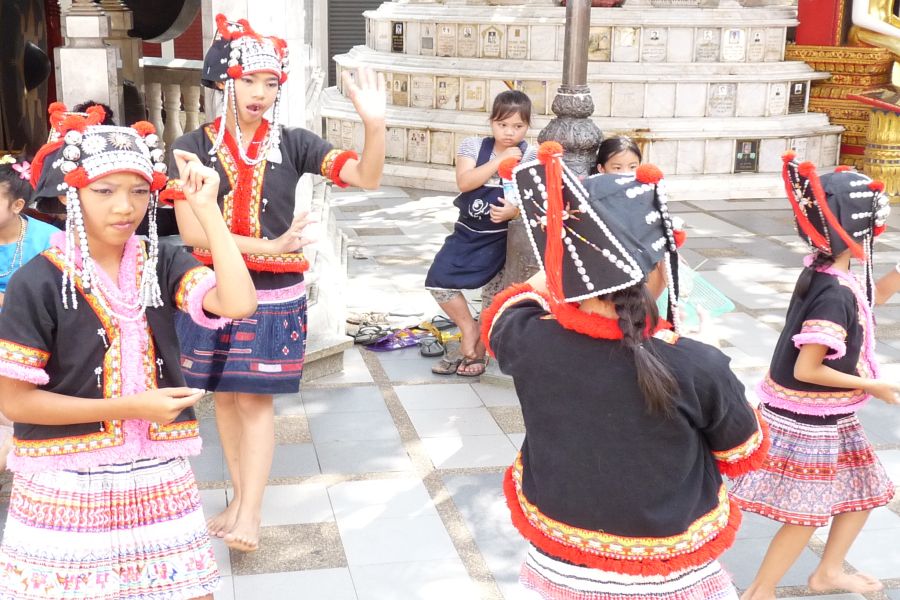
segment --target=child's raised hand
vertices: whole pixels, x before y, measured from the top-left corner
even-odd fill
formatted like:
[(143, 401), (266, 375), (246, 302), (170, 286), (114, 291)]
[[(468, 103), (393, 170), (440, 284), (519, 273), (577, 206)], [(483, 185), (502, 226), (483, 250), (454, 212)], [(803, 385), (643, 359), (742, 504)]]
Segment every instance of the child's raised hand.
[(497, 159), (500, 159), (500, 162), (508, 158), (514, 158), (518, 160), (521, 160), (523, 156), (521, 149), (517, 146), (513, 146), (501, 152)]
[(888, 404), (900, 404), (900, 385), (879, 379), (872, 382), (865, 390), (871, 395)]
[(195, 404), (205, 394), (205, 390), (183, 387), (148, 390), (130, 397), (132, 417), (161, 424), (171, 423), (183, 410)]
[(297, 252), (304, 246), (315, 240), (304, 238), (304, 228), (309, 224), (314, 222), (309, 216), (308, 212), (300, 212), (294, 218), (290, 226), (286, 232), (274, 240), (271, 240), (273, 247), (272, 254), (281, 254)]
[(215, 207), (218, 211), (217, 199), (220, 179), (218, 173), (213, 169), (203, 165), (199, 158), (194, 154), (186, 151), (175, 149), (173, 153), (179, 172), (182, 190), (191, 206), (195, 211)]
[(367, 67), (359, 67), (356, 72), (355, 82), (350, 71), (346, 70), (342, 72), (343, 89), (355, 108), (364, 123), (371, 124), (383, 123), (385, 118), (386, 104), (386, 87), (384, 75), (376, 72)]
[(501, 203), (501, 207), (493, 204), (490, 207), (490, 220), (494, 223), (500, 223), (512, 220), (517, 216), (519, 209), (503, 197), (501, 197), (497, 200)]

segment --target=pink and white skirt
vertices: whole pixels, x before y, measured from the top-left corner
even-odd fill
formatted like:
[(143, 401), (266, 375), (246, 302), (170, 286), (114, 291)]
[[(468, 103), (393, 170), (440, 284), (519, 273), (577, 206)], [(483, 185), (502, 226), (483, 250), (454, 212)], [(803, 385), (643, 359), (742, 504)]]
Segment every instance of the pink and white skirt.
[(701, 566), (689, 568), (665, 575), (629, 575), (574, 565), (545, 555), (531, 545), (521, 570), (520, 581), (523, 586), (536, 592), (545, 600), (738, 600), (738, 596), (730, 577), (715, 560)]
[(186, 458), (142, 460), (75, 471), (57, 470), (15, 474), (9, 512), (0, 550), (0, 598), (4, 599), (185, 600), (209, 595), (218, 587), (219, 577), (194, 477)]

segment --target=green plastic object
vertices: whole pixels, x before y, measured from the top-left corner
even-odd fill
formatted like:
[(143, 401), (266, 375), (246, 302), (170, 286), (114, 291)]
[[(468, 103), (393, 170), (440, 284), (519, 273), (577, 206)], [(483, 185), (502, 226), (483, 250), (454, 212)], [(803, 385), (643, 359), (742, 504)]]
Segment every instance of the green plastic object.
[[(679, 276), (683, 325), (692, 328), (699, 327), (700, 321), (698, 307), (703, 308), (710, 317), (717, 317), (734, 310), (735, 306), (731, 300), (698, 273), (684, 263), (679, 263)], [(657, 303), (660, 313), (663, 318), (667, 317), (668, 303), (668, 290), (666, 289), (660, 296)]]

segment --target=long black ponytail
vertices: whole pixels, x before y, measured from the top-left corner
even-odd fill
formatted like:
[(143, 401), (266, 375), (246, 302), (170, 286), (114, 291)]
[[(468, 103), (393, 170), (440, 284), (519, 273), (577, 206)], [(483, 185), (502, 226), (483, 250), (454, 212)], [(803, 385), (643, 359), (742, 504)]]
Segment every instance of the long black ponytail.
[(831, 266), (834, 262), (834, 257), (817, 251), (810, 265), (804, 268), (797, 280), (794, 290), (794, 296), (804, 300), (809, 289), (813, 276), (818, 268)]
[(645, 399), (648, 412), (652, 414), (667, 416), (673, 413), (673, 398), (678, 388), (675, 378), (654, 352), (652, 345), (646, 342), (645, 334), (649, 323), (655, 324), (659, 317), (656, 303), (645, 285), (637, 285), (610, 294), (607, 299), (614, 303), (625, 347), (631, 349), (634, 354), (638, 385)]

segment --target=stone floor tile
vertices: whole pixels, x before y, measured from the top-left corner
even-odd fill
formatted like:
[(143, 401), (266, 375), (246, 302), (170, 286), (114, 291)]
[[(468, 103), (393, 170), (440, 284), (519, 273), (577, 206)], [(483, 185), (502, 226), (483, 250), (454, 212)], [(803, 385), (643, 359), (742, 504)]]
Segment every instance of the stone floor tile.
[(427, 516), (438, 516), (427, 490), (420, 479), (411, 477), (361, 481), (343, 482), (329, 487), (327, 491), (333, 508), (335, 518), (341, 523), (357, 525), (376, 519)]
[(515, 447), (520, 450), (525, 438), (525, 433), (508, 433), (507, 436)]
[(303, 405), (308, 416), (326, 413), (330, 414), (339, 413), (352, 413), (366, 411), (376, 411), (384, 408), (384, 398), (377, 387), (367, 385), (349, 387), (329, 388), (304, 387), (302, 394)]
[(484, 405), (488, 407), (503, 406), (519, 406), (519, 401), (514, 388), (488, 384), (476, 383), (471, 386), (483, 401)]
[(405, 448), (399, 439), (386, 440), (344, 441), (317, 443), (316, 448), (321, 468), (323, 473), (338, 473), (351, 474), (355, 473), (411, 471), (413, 467)]
[(226, 481), (227, 475), (222, 447), (214, 444), (209, 445), (204, 445), (201, 454), (189, 458), (195, 478), (197, 482), (213, 482)]
[[(232, 575), (239, 576), (338, 568), (348, 566), (337, 525), (333, 522), (267, 527), (262, 527), (260, 531), (260, 548), (255, 552), (250, 553), (232, 552)], [(262, 595), (255, 598), (277, 597)], [(238, 591), (237, 576), (235, 586)]]
[(438, 384), (455, 383), (472, 383), (477, 382), (477, 378), (472, 378), (460, 381), (464, 378), (454, 375), (436, 375), (431, 372), (431, 367), (441, 359), (437, 358), (429, 360), (415, 361), (400, 359), (393, 359), (383, 356), (379, 358), (382, 366), (390, 381), (398, 383), (434, 383)]
[(276, 444), (296, 444), (312, 442), (312, 438), (310, 433), (308, 420), (306, 416), (302, 414), (295, 414), (291, 415), (275, 415), (275, 440)]
[(281, 444), (275, 446), (272, 468), (270, 474), (270, 478), (285, 477), (297, 477), (318, 474), (320, 471), (315, 449), (311, 443), (305, 444)]
[(461, 436), (432, 438), (423, 438), (422, 442), (435, 468), (505, 467), (511, 464), (515, 457), (517, 449), (506, 435)]
[[(892, 511), (887, 507), (880, 507), (873, 510), (866, 522), (863, 531), (894, 530), (900, 540), (900, 516)], [(819, 528), (815, 531), (815, 536), (824, 541), (827, 537), (830, 530), (830, 522), (828, 526)], [(897, 577), (900, 577), (900, 550), (898, 550), (898, 572)]]
[(771, 540), (774, 535), (781, 527), (781, 523), (746, 510), (742, 512), (742, 522), (735, 539), (760, 539)]
[(209, 518), (223, 511), (227, 505), (226, 493), (225, 489), (211, 489), (207, 490), (199, 490), (204, 515)]
[(204, 448), (211, 446), (220, 446), (221, 444), (218, 433), (214, 416), (199, 419), (199, 426), (200, 434)]
[(500, 407), (492, 407), (488, 409), (490, 413), (500, 427), (505, 434), (517, 433), (525, 434), (525, 425), (522, 410), (518, 407), (506, 406)]
[(372, 377), (358, 350), (354, 349), (344, 352), (344, 370), (315, 380), (315, 385), (345, 384), (366, 383), (373, 383)]
[(219, 589), (214, 592), (214, 600), (235, 600), (233, 578), (230, 576), (221, 576)]
[[(746, 589), (754, 578), (770, 542), (770, 538), (753, 538), (749, 539), (738, 539), (731, 548), (722, 555), (720, 561), (733, 578), (735, 585), (740, 589)], [(817, 565), (819, 561), (818, 557), (809, 549), (804, 549), (798, 559), (792, 566), (781, 581), (779, 586), (805, 586), (809, 575)]]
[(679, 214), (690, 228), (690, 234), (692, 241), (696, 238), (710, 238), (719, 239), (732, 236), (737, 237), (748, 237), (753, 236), (753, 233), (745, 229), (738, 227), (718, 218), (706, 213), (696, 212), (687, 212)]
[(469, 576), (462, 562), (458, 558), (444, 560), (368, 565), (351, 565), (350, 569), (356, 587), (359, 600), (451, 600), (474, 599), (479, 597), (478, 591)]
[(489, 411), (483, 407), (477, 408), (463, 408), (420, 410), (407, 410), (408, 415), (420, 437), (425, 438), (467, 436), (494, 435), (502, 433), (500, 428)]
[(893, 589), (889, 590), (885, 590), (887, 595), (890, 600), (900, 600), (900, 589)]
[(900, 480), (900, 450), (878, 450), (876, 452), (880, 460), (884, 466), (890, 478), (897, 484)]
[(231, 577), (232, 573), (232, 567), (231, 563), (230, 552), (223, 539), (215, 538), (211, 538), (211, 542), (219, 572), (221, 577)]
[(459, 557), (441, 520), (438, 516), (419, 516), (419, 517), (375, 519), (367, 523), (355, 523), (352, 527), (339, 520), (338, 525), (348, 563), (353, 566), (389, 563), (451, 559)]
[(328, 494), (323, 484), (294, 484), (292, 485), (270, 485), (266, 487), (262, 509), (262, 526), (270, 526), (325, 522), (335, 520)]
[(347, 441), (382, 440), (395, 440), (399, 441), (400, 437), (393, 420), (386, 407), (382, 406), (380, 410), (354, 413), (349, 415), (345, 413), (325, 413), (310, 415), (309, 420), (310, 430), (314, 441), (318, 444), (326, 442)]
[(401, 385), (393, 386), (400, 401), (406, 410), (473, 408), (483, 407), (482, 401), (478, 394), (469, 385), (449, 384), (428, 384), (407, 386)]
[(867, 530), (863, 530), (859, 535), (848, 553), (846, 560), (857, 569), (880, 579), (900, 579), (900, 549), (898, 549), (898, 540), (900, 540), (900, 529)]
[(276, 416), (284, 416), (305, 415), (303, 404), (299, 392), (292, 394), (279, 394), (274, 396), (274, 407)]
[[(813, 596), (791, 597), (795, 600), (819, 600), (865, 600), (865, 596), (858, 594), (837, 594), (835, 595), (821, 595)], [(792, 600), (789, 598), (785, 600)]]
[[(358, 600), (349, 569), (345, 568), (335, 568), (256, 575), (234, 577), (235, 600), (256, 600), (294, 597), (321, 600)], [(288, 595), (288, 589), (297, 592), (296, 596)]]

